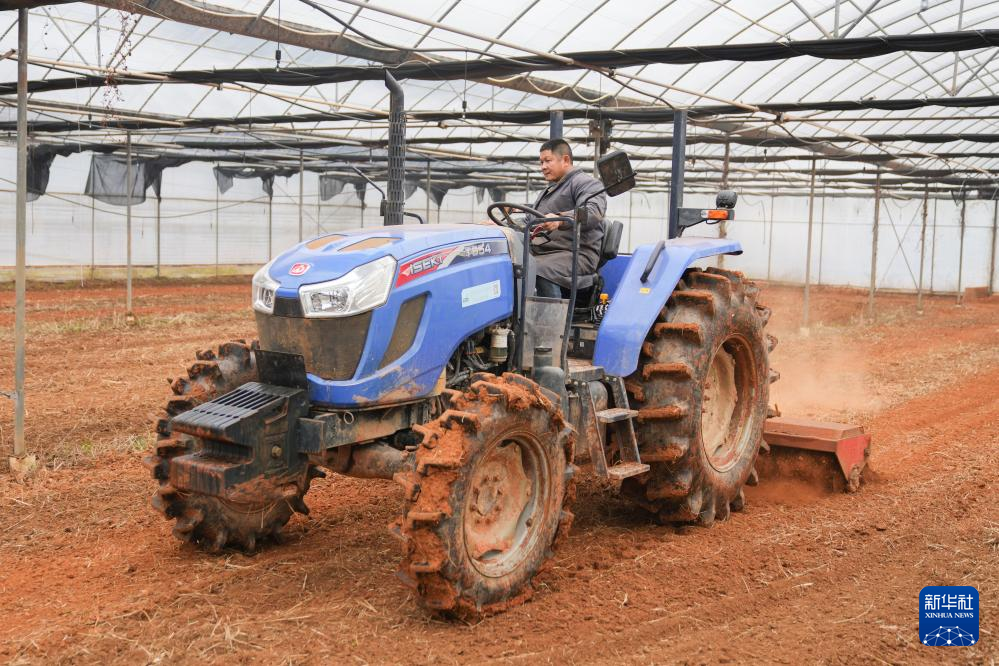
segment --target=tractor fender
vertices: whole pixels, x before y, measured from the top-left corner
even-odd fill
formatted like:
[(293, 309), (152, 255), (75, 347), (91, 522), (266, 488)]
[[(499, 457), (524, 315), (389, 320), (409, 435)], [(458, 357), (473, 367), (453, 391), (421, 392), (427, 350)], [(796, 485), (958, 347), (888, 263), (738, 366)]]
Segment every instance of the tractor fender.
[(726, 239), (696, 238), (679, 238), (666, 241), (661, 254), (644, 282), (641, 277), (656, 247), (652, 244), (637, 246), (621, 276), (597, 335), (594, 352), (594, 364), (603, 367), (608, 375), (625, 377), (637, 369), (641, 345), (686, 269), (699, 259), (722, 254), (742, 254), (740, 242)]

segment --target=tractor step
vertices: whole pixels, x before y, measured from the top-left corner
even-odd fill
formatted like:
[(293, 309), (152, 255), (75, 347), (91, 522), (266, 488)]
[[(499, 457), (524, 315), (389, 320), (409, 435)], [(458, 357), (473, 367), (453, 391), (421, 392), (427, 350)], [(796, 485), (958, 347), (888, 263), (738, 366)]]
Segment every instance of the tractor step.
[(612, 479), (619, 480), (635, 476), (648, 472), (650, 469), (650, 465), (638, 462), (621, 462), (612, 466), (607, 469), (607, 476)]
[(603, 368), (599, 366), (595, 366), (588, 363), (582, 362), (578, 359), (568, 359), (567, 378), (571, 381), (586, 383), (593, 381), (598, 381), (605, 378), (605, 373)]
[(596, 412), (596, 416), (599, 422), (604, 423), (614, 423), (635, 418), (638, 414), (638, 411), (622, 407), (615, 407)]
[(635, 410), (630, 409), (623, 378), (616, 376), (604, 377), (604, 382), (608, 387), (613, 407), (596, 412), (597, 422), (606, 423), (609, 431), (614, 433), (621, 462), (608, 468), (606, 472), (607, 477), (613, 479), (621, 479), (645, 473), (650, 469), (649, 465), (641, 463), (634, 426), (634, 420), (639, 413)]

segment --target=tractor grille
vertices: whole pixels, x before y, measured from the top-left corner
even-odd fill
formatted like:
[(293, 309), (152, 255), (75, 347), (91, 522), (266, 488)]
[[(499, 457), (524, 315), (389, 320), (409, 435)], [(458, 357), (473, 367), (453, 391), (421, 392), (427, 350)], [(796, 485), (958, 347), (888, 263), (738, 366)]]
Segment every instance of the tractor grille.
[(423, 315), (427, 294), (423, 294), (407, 301), (402, 305), (391, 340), (379, 366), (382, 369), (395, 361), (410, 349), (415, 339)]
[(284, 317), (255, 313), (261, 348), (266, 350), (301, 355), (304, 359), (306, 371), (324, 379), (340, 381), (350, 379), (356, 371), (366, 342), (372, 315), (371, 311), (350, 317), (324, 318)]
[(274, 316), (285, 317), (305, 317), (300, 300), (297, 298), (279, 297), (275, 297), (274, 312)]

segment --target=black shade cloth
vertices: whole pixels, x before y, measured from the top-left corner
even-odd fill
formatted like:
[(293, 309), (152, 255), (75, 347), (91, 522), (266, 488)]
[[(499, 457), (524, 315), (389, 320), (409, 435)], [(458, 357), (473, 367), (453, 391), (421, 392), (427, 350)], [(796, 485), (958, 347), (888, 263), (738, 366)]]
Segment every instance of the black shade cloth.
[(183, 157), (163, 156), (144, 160), (145, 169), (144, 174), (146, 187), (152, 186), (154, 193), (157, 198), (161, 198), (162, 176), (164, 170), (168, 168), (174, 168), (187, 163), (192, 160)]
[(77, 147), (73, 145), (62, 146), (48, 145), (37, 145), (27, 147), (27, 180), (26, 184), (28, 201), (35, 201), (46, 192), (50, 174), (50, 167), (56, 156), (65, 156), (77, 152)]
[[(185, 129), (213, 128), (223, 126), (268, 125), (338, 121), (375, 121), (387, 119), (388, 113), (371, 112), (339, 113), (320, 113), (226, 117), (210, 117), (172, 120), (104, 118), (98, 121), (29, 120), (28, 127), (31, 132), (65, 132), (111, 128), (122, 129), (173, 129), (181, 121)], [(999, 96), (954, 97), (821, 101), (786, 103), (756, 103), (751, 106), (764, 112), (777, 114), (805, 111), (849, 111), (873, 109), (891, 111), (910, 110), (932, 106), (956, 108), (979, 108), (999, 106)], [(417, 122), (438, 122), (457, 119), (507, 123), (519, 125), (548, 124), (551, 110), (481, 111), (443, 111), (408, 111), (406, 117)], [(585, 108), (558, 109), (566, 120), (583, 120), (597, 117), (627, 123), (649, 124), (672, 123), (673, 110), (661, 107)], [(689, 117), (696, 118), (754, 113), (755, 109), (734, 105), (701, 105), (687, 108)], [(0, 131), (16, 131), (16, 121), (2, 121)]]
[[(823, 135), (812, 137), (774, 137), (762, 138), (733, 135), (713, 134), (709, 135), (691, 136), (687, 138), (687, 145), (700, 144), (721, 144), (730, 143), (751, 146), (774, 147), (808, 147), (820, 143), (859, 143), (857, 139), (848, 136), (834, 135)], [(931, 144), (964, 141), (975, 143), (999, 143), (999, 134), (971, 133), (959, 133), (895, 134), (861, 134), (864, 139), (873, 143), (910, 142)], [(657, 136), (629, 137), (614, 137), (614, 143), (642, 147), (668, 147), (672, 145), (672, 136), (664, 134)]]
[(40, 144), (27, 147), (27, 201), (35, 201), (46, 192), (50, 174), (50, 169), (55, 157), (60, 156), (66, 156), (80, 152), (89, 151), (97, 153), (108, 153), (115, 152), (115, 145), (72, 143), (67, 142), (62, 144)]
[(319, 191), (321, 200), (326, 201), (341, 193), (344, 189), (346, 182), (344, 179), (326, 174), (321, 174), (319, 178)]
[(496, 186), (491, 186), (487, 188), (489, 195), (490, 200), (494, 203), (504, 201), (507, 195), (507, 191), (503, 188)]
[[(429, 196), (439, 209), (447, 193), (453, 187), (451, 184), (436, 181), (431, 178), (431, 182), (429, 190)], [(420, 188), (427, 192), (426, 180), (420, 183)]]
[(142, 204), (146, 200), (145, 191), (147, 186), (145, 161), (133, 157), (131, 167), (131, 183), (128, 178), (129, 169), (126, 156), (101, 154), (93, 154), (85, 189), (85, 194), (108, 204), (121, 206)]
[[(114, 85), (149, 85), (162, 77), (168, 82), (221, 84), (228, 82), (309, 87), (327, 83), (368, 80), (382, 80), (387, 69), (398, 79), (445, 80), (500, 77), (529, 72), (571, 70), (592, 67), (616, 68), (660, 64), (686, 65), (720, 61), (746, 62), (780, 60), (804, 56), (826, 59), (864, 59), (903, 51), (948, 53), (999, 46), (999, 30), (969, 31), (776, 42), (560, 53), (568, 62), (542, 56), (445, 61), (433, 63), (412, 61), (396, 66), (334, 66), (303, 68), (281, 68), (164, 71), (156, 73), (152, 80), (147, 76), (133, 76), (126, 72), (116, 73)], [(108, 83), (105, 75), (88, 75), (79, 77), (45, 79), (28, 82), (28, 93), (103, 86)], [(16, 83), (0, 83), (0, 94), (16, 94)]]
[(418, 180), (410, 178), (406, 178), (404, 181), (403, 191), (405, 200), (408, 200), (417, 189), (418, 187)]
[(286, 169), (247, 167), (231, 167), (217, 166), (213, 169), (219, 191), (224, 194), (232, 187), (234, 178), (245, 179), (259, 178), (261, 180), (262, 188), (269, 198), (273, 198), (273, 185), (275, 176), (282, 176), (286, 178), (298, 173), (297, 169), (290, 168)]
[(335, 174), (320, 174), (320, 196), (323, 201), (327, 200), (344, 191), (345, 187), (349, 184), (353, 186), (355, 195), (364, 208), (364, 204), (367, 186), (367, 181), (360, 177)]
[[(335, 174), (320, 174), (320, 198), (324, 201), (328, 200), (344, 191), (346, 184), (354, 185), (355, 195), (363, 204), (366, 191), (366, 181), (359, 177), (354, 177)], [(419, 185), (418, 179), (408, 176), (404, 179), (403, 193), (406, 200), (415, 192)]]
[[(686, 140), (687, 145), (721, 145), (728, 143), (748, 146), (771, 147), (808, 147), (820, 143), (848, 144), (859, 142), (854, 137), (835, 134), (823, 134), (811, 136), (749, 136), (737, 134), (705, 133), (689, 135)], [(345, 140), (308, 140), (288, 143), (278, 147), (267, 141), (243, 141), (228, 139), (190, 142), (179, 138), (176, 143), (187, 149), (196, 147), (203, 150), (232, 151), (242, 150), (251, 152), (272, 153), (296, 149), (312, 151), (344, 147)], [(874, 133), (858, 135), (873, 143), (911, 142), (918, 143), (943, 143), (955, 141), (965, 141), (977, 143), (999, 143), (999, 133)], [(470, 135), (408, 140), (409, 145), (423, 143), (442, 144), (525, 143), (525, 138), (510, 136)], [(613, 144), (621, 146), (654, 147), (671, 147), (673, 135), (664, 133), (659, 135), (627, 136), (619, 134), (613, 138)], [(387, 140), (349, 140), (355, 144), (359, 142), (368, 147), (377, 149), (387, 147)], [(538, 158), (531, 156), (503, 158), (504, 160), (536, 162)], [(667, 158), (660, 155), (646, 158), (662, 160)], [(579, 156), (576, 161), (587, 161), (587, 156)], [(351, 159), (348, 155), (337, 159)], [(385, 159), (380, 155), (376, 158), (380, 161)], [(292, 169), (290, 173), (296, 173), (298, 169)], [(637, 156), (631, 156), (635, 159), (643, 159)], [(364, 157), (366, 162), (372, 157)]]
[[(482, 181), (475, 178), (476, 173), (496, 173), (515, 179), (531, 170), (527, 165), (536, 166), (537, 158), (531, 155), (502, 157), (487, 166), (479, 160), (451, 160), (434, 163), (434, 178), (446, 173), (450, 177), (466, 176), (469, 180), (465, 185), (483, 185)], [(184, 162), (222, 162), (264, 166), (273, 164), (276, 156), (263, 150), (257, 154), (210, 150), (211, 144), (205, 144), (201, 150), (164, 150), (164, 155), (156, 159), (178, 159)], [(352, 163), (360, 163), (362, 168), (383, 179), (376, 171), (385, 169), (386, 157), (379, 152), (365, 149), (351, 154), (338, 152), (328, 155), (326, 150), (311, 151), (310, 156), (318, 158), (306, 165), (306, 170), (315, 172), (348, 167)], [(898, 159), (924, 160), (926, 155), (908, 150), (846, 155), (822, 155), (819, 160), (836, 162), (880, 163)], [(807, 161), (817, 157), (810, 153), (788, 154), (767, 154), (766, 147), (777, 144), (777, 139), (759, 141), (764, 152), (753, 155), (732, 155), (727, 159), (734, 164), (763, 164), (796, 161)], [(123, 151), (123, 147), (114, 144), (82, 143), (58, 144), (59, 154), (78, 152), (104, 152)], [(996, 158), (996, 151), (934, 151), (935, 155), (944, 160), (976, 158)], [(720, 162), (727, 158), (720, 154), (699, 154), (688, 151), (687, 160), (692, 165), (702, 162)], [(634, 152), (628, 150), (630, 159), (635, 162), (649, 161), (662, 162), (669, 159), (661, 154)], [(906, 139), (925, 136), (941, 136), (953, 140), (968, 140), (973, 136), (999, 137), (995, 135), (942, 134), (938, 135), (897, 135)], [(407, 159), (407, 170), (425, 169), (426, 157)], [(591, 156), (577, 154), (577, 162), (589, 161)], [(646, 172), (668, 171), (668, 168), (650, 168), (642, 168)], [(285, 170), (289, 175), (298, 171), (296, 167)], [(719, 143), (713, 140), (704, 143)], [(816, 140), (808, 140), (809, 145)]]
[[(130, 202), (127, 181), (127, 156), (116, 154), (95, 154), (92, 158), (85, 191), (87, 195), (112, 205), (135, 205), (143, 203), (146, 197), (145, 192), (151, 186), (157, 199), (161, 196), (162, 175), (164, 170), (186, 164), (190, 159), (178, 156), (168, 156), (132, 158), (132, 170), (133, 180)], [(113, 149), (105, 146), (105, 150)]]

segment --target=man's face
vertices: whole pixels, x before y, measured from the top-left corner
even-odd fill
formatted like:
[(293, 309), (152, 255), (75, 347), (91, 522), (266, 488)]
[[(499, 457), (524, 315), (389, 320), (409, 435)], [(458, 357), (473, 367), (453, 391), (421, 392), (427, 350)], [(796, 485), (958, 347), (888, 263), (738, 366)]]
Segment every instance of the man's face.
[(555, 182), (561, 179), (572, 167), (571, 158), (567, 155), (561, 156), (552, 152), (551, 150), (545, 150), (540, 153), (539, 161), (542, 174), (546, 181)]

